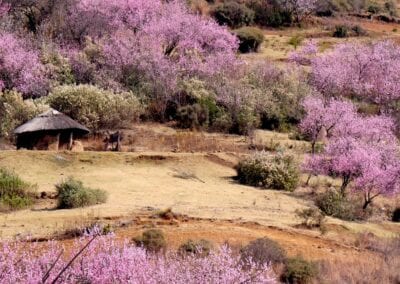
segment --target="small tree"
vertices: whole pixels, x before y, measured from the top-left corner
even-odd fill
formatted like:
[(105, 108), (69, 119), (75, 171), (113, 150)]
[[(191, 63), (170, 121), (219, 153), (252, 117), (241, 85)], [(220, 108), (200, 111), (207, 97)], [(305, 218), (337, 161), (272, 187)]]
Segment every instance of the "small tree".
[(340, 189), (341, 195), (345, 197), (348, 187), (352, 182), (352, 190), (363, 193), (365, 201), (363, 208), (366, 209), (373, 199), (380, 195), (385, 195), (390, 196), (400, 193), (400, 165), (398, 151), (395, 144), (377, 143), (378, 144), (367, 143), (361, 140), (350, 137), (343, 137), (330, 141), (324, 152), (313, 156), (308, 159), (305, 164), (305, 169), (314, 174), (323, 174), (342, 178), (342, 183)]
[(315, 0), (285, 0), (284, 5), (289, 12), (293, 15), (293, 20), (294, 22), (299, 24), (302, 22), (314, 13), (315, 13), (317, 7), (316, 3), (318, 2)]
[(310, 139), (311, 143), (311, 153), (315, 155), (315, 146), (322, 131), (326, 131), (326, 135), (329, 139), (335, 129), (340, 129), (347, 126), (348, 123), (352, 123), (356, 116), (356, 108), (352, 103), (337, 99), (332, 98), (332, 99), (325, 100), (322, 98), (310, 96), (305, 98), (302, 104), (306, 113), (299, 126), (302, 133)]

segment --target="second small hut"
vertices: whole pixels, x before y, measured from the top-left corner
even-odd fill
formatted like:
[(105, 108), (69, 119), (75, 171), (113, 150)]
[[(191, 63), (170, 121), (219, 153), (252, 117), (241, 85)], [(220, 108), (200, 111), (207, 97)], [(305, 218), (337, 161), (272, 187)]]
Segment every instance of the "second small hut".
[(58, 150), (60, 149), (71, 150), (73, 145), (74, 139), (83, 137), (89, 133), (89, 129), (65, 115), (53, 109), (50, 109), (15, 129), (13, 133), (17, 136), (16, 145), (18, 150), (22, 148), (30, 150)]

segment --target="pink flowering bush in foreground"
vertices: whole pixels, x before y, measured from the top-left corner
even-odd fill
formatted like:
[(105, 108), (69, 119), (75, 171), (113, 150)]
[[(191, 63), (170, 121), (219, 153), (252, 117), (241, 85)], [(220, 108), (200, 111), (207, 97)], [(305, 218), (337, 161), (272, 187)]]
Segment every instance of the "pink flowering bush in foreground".
[(147, 253), (144, 249), (133, 246), (127, 243), (118, 244), (112, 235), (84, 237), (76, 240), (73, 246), (73, 252), (66, 257), (62, 247), (54, 242), (47, 243), (46, 248), (36, 243), (27, 244), (15, 243), (2, 243), (0, 255), (0, 283), (7, 283), (186, 283), (275, 283), (268, 265), (260, 266), (255, 265), (251, 260), (244, 262), (240, 260), (240, 256), (234, 256), (228, 247), (223, 247), (218, 251), (211, 252), (207, 257), (200, 257), (192, 255), (183, 256), (171, 253), (165, 255), (158, 255)]

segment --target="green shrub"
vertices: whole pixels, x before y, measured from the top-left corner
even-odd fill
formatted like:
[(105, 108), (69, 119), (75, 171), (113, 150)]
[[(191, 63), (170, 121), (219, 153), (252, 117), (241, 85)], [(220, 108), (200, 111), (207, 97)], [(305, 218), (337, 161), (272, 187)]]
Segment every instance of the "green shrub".
[(32, 204), (33, 204), (33, 192), (34, 186), (24, 181), (15, 173), (2, 168), (0, 168), (0, 207), (1, 211), (5, 211), (21, 209), (25, 208)]
[(233, 127), (233, 123), (232, 116), (226, 112), (225, 111), (221, 111), (220, 115), (213, 120), (210, 129), (214, 131), (223, 132), (229, 132)]
[(317, 199), (316, 204), (326, 215), (334, 217), (347, 219), (351, 219), (352, 213), (352, 209), (349, 205), (346, 199), (338, 192), (334, 190), (330, 190), (320, 195)]
[(55, 84), (60, 85), (75, 84), (75, 79), (71, 66), (68, 59), (60, 54), (60, 52), (55, 49), (51, 46), (45, 44), (42, 49), (42, 53), (41, 60), (45, 65), (51, 80)]
[(89, 128), (95, 130), (103, 128), (119, 128), (127, 126), (131, 123), (138, 120), (142, 111), (139, 100), (133, 93), (127, 92), (116, 94), (110, 91), (106, 90), (90, 85), (67, 85), (54, 88), (46, 99), (51, 107), (67, 115), (83, 124)]
[(266, 102), (261, 112), (261, 124), (262, 128), (266, 129), (279, 131), (284, 132), (290, 131), (300, 120), (302, 109), (300, 104), (298, 104), (302, 97), (301, 93), (296, 91), (294, 92), (290, 92), (291, 86), (276, 86), (276, 88), (270, 91), (271, 93), (270, 100)]
[(156, 252), (165, 251), (165, 250), (167, 246), (166, 241), (164, 235), (162, 231), (158, 229), (150, 229), (143, 232), (142, 236), (137, 237), (133, 238), (133, 242), (138, 246), (140, 246), (151, 252)]
[(298, 284), (309, 283), (318, 275), (318, 271), (317, 267), (314, 263), (306, 261), (301, 257), (297, 257), (288, 259), (285, 270), (282, 276), (282, 280), (286, 283), (296, 283)]
[(390, 16), (397, 17), (398, 13), (397, 12), (397, 3), (395, 1), (389, 0), (384, 3), (384, 7), (386, 11), (387, 12), (388, 12)]
[(264, 36), (263, 31), (259, 29), (254, 27), (243, 27), (234, 31), (240, 42), (239, 45), (239, 51), (242, 53), (256, 52), (258, 51), (260, 46), (264, 40)]
[(286, 72), (279, 68), (269, 64), (268, 68), (265, 64), (257, 64), (251, 67), (247, 74), (246, 79), (251, 87), (251, 91), (258, 102), (256, 108), (260, 117), (261, 127), (265, 129), (283, 131), (288, 131), (299, 123), (303, 115), (303, 110), (301, 103), (305, 94), (309, 93), (309, 86), (303, 82), (298, 73), (294, 72)]
[(276, 242), (268, 238), (264, 237), (265, 238), (260, 238), (255, 240), (251, 242), (246, 246), (242, 248), (240, 252), (242, 260), (250, 259), (258, 265), (263, 265), (266, 263), (272, 262), (274, 264), (282, 264), (286, 263), (287, 258), (285, 250)]
[(233, 115), (234, 119), (233, 120), (233, 127), (230, 132), (246, 135), (248, 134), (255, 128), (260, 124), (259, 116), (258, 115), (252, 108), (248, 107), (242, 107), (242, 108), (238, 113)]
[(214, 247), (212, 243), (210, 241), (203, 239), (201, 239), (197, 241), (189, 240), (181, 245), (178, 250), (180, 254), (192, 254), (202, 256), (207, 256), (211, 251)]
[(367, 11), (372, 14), (378, 14), (381, 10), (381, 8), (379, 4), (377, 3), (370, 3), (368, 7), (367, 6)]
[(202, 97), (198, 99), (198, 103), (208, 114), (208, 121), (209, 125), (210, 125), (214, 124), (217, 119), (224, 115), (225, 111), (224, 110), (221, 106), (217, 105), (217, 103), (214, 97), (209, 96), (207, 97)]
[(102, 190), (97, 189), (93, 189), (85, 187), (82, 182), (71, 177), (57, 185), (56, 186), (58, 197), (58, 208), (63, 209), (67, 209), (83, 207), (94, 205), (106, 202), (108, 196), (106, 192)]
[(12, 131), (18, 126), (22, 124), (31, 119), (41, 112), (45, 110), (45, 106), (40, 104), (36, 101), (30, 100), (24, 100), (21, 94), (15, 91), (5, 91), (0, 93), (0, 137), (11, 138), (12, 136)]
[(342, 38), (348, 37), (348, 27), (345, 25), (337, 25), (336, 24), (335, 29), (333, 33), (333, 37)]
[(395, 222), (400, 222), (400, 207), (398, 208), (396, 208), (393, 213), (392, 217), (392, 221)]
[(232, 28), (238, 28), (242, 26), (250, 25), (253, 23), (255, 14), (253, 11), (244, 5), (233, 1), (222, 3), (216, 5), (211, 12), (212, 15), (220, 25), (227, 25)]
[(351, 36), (365, 36), (368, 34), (366, 30), (359, 25), (350, 26), (344, 25), (337, 25), (336, 27), (335, 25), (335, 30), (333, 34), (334, 37), (343, 38)]
[(322, 194), (317, 197), (316, 204), (321, 210), (325, 215), (330, 216), (344, 220), (352, 221), (357, 220), (363, 220), (368, 218), (372, 213), (371, 209), (367, 210), (362, 210), (362, 200), (358, 200), (357, 198), (351, 198), (343, 197), (340, 193), (335, 190), (329, 190)]
[(298, 46), (300, 46), (303, 41), (303, 37), (299, 35), (294, 35), (296, 36), (293, 36), (289, 39), (288, 44), (293, 46), (296, 50)]
[(196, 129), (198, 128), (207, 126), (209, 121), (209, 116), (208, 109), (199, 104), (192, 104), (194, 105), (189, 105), (181, 107), (179, 107), (177, 113), (177, 117), (178, 127), (183, 128), (187, 128)]
[(264, 152), (259, 152), (239, 162), (238, 166), (236, 167), (238, 180), (242, 183), (254, 186), (260, 186), (280, 190), (293, 191), (297, 186), (299, 179), (299, 174), (297, 166), (294, 160), (293, 156), (282, 154), (270, 155)]
[(254, 11), (255, 14), (254, 19), (254, 23), (261, 26), (268, 27), (278, 27), (291, 25), (293, 21), (293, 17), (292, 12), (285, 8), (282, 4), (282, 2), (273, 0), (272, 1), (258, 0), (250, 0), (246, 2), (247, 6)]

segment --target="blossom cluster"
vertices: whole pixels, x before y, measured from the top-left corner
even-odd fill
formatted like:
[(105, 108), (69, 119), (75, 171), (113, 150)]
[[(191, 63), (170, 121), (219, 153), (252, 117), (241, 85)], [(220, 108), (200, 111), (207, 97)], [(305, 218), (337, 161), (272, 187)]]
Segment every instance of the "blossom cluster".
[[(133, 246), (127, 242), (117, 242), (112, 234), (105, 236), (87, 236), (76, 240), (67, 254), (59, 243), (51, 242), (46, 244), (34, 243), (2, 243), (0, 257), (0, 283), (120, 283), (180, 283), (184, 284), (199, 283), (276, 283), (269, 265), (256, 265), (250, 259), (245, 261), (234, 255), (228, 247), (222, 247), (217, 251), (211, 252), (208, 256), (182, 255), (173, 253), (161, 254), (152, 254), (141, 248)], [(86, 249), (82, 250), (86, 245)]]

